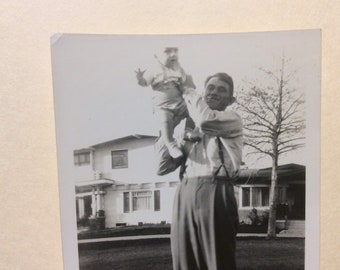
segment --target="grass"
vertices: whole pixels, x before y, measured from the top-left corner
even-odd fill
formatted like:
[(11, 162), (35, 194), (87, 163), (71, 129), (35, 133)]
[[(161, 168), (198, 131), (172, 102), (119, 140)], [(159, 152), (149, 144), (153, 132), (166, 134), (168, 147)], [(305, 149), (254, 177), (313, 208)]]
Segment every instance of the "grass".
[[(98, 244), (81, 244), (79, 250), (79, 258), (80, 270), (110, 270), (114, 269), (127, 270), (141, 270), (145, 269), (160, 270), (172, 270), (171, 260), (170, 239), (150, 239), (148, 240), (109, 242)], [(237, 258), (238, 270), (254, 270), (258, 269), (265, 270), (304, 270), (304, 239), (284, 239), (268, 240), (261, 238), (242, 238), (237, 240), (237, 249), (236, 254)]]

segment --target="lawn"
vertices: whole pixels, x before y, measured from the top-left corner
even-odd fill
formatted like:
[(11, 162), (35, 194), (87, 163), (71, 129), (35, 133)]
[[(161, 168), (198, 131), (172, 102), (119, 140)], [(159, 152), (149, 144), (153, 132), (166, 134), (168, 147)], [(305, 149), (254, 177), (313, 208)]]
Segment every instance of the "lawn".
[[(79, 250), (79, 256), (80, 270), (125, 270), (141, 270), (145, 269), (160, 270), (172, 270), (171, 260), (170, 245), (169, 239), (151, 239), (149, 240), (127, 241), (85, 245), (81, 244)], [(304, 239), (282, 239), (272, 240), (248, 238), (240, 238), (237, 242), (237, 258), (238, 270), (254, 270), (258, 269), (265, 270), (304, 270)]]

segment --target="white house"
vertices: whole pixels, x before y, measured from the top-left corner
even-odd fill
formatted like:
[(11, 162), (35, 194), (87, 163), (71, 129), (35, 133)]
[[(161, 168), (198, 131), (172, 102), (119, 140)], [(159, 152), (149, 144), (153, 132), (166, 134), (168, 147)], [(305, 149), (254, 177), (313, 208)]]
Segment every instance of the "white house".
[[(151, 223), (170, 223), (171, 219), (173, 197), (179, 181), (178, 170), (165, 176), (156, 176), (156, 161), (154, 155), (155, 136), (141, 135), (136, 134), (120, 138), (74, 151), (75, 176), (77, 215), (78, 220), (91, 219), (95, 218), (105, 220), (105, 227), (110, 227)], [(241, 170), (239, 179), (235, 186), (235, 194), (238, 202), (240, 221), (249, 222), (249, 214), (255, 207), (260, 215), (269, 210), (269, 192), (271, 172), (271, 168), (264, 169), (245, 169)], [(287, 215), (292, 219), (304, 220), (305, 200), (305, 167), (300, 165), (288, 164), (279, 167), (278, 173), (279, 185), (279, 206), (286, 206)], [(279, 210), (279, 219), (281, 214)]]
[(155, 136), (139, 135), (131, 135), (110, 141), (91, 146), (83, 149), (75, 150), (74, 155), (77, 214), (78, 219), (89, 218), (105, 214), (105, 227), (111, 227), (123, 225), (133, 225), (143, 223), (167, 223), (171, 221), (172, 201), (178, 181), (178, 174), (177, 172), (164, 176), (157, 176), (156, 171), (154, 155), (154, 148)]

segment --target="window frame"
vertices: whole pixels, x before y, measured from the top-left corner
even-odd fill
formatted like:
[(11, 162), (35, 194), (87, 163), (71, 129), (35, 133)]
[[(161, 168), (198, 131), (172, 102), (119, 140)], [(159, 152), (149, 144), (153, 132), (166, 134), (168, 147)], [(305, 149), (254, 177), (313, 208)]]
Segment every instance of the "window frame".
[[(127, 149), (123, 149), (121, 150), (112, 150), (111, 153), (111, 168), (114, 169), (121, 169), (128, 168), (129, 164), (128, 154), (128, 150)], [(122, 159), (121, 164), (115, 165), (114, 164), (114, 158), (118, 158)], [(116, 156), (113, 155), (116, 154)]]
[[(240, 186), (240, 195), (241, 193), (239, 200), (240, 209), (254, 209), (252, 208), (261, 209), (268, 209), (269, 207), (269, 199), (268, 201), (268, 205), (266, 205), (254, 206), (253, 197), (253, 189), (260, 188), (261, 188), (261, 196), (259, 200), (261, 203), (262, 205), (263, 199), (263, 195), (262, 188), (267, 188), (268, 190), (268, 195), (270, 192), (270, 186), (266, 185), (242, 185), (244, 186)], [(244, 197), (243, 199), (244, 193), (244, 189), (249, 189), (249, 205), (244, 206), (243, 201), (244, 203)]]
[[(161, 210), (161, 193), (159, 189), (151, 190), (153, 189), (148, 189), (146, 190), (137, 190), (123, 191), (123, 202), (122, 209), (124, 214), (133, 213), (141, 211), (147, 211), (160, 212)], [(148, 205), (151, 205), (147, 208), (143, 209), (136, 209), (134, 203), (134, 198), (138, 198), (138, 196), (134, 196), (133, 192), (134, 193), (138, 193), (139, 192), (150, 192)], [(147, 197), (147, 195), (143, 196), (140, 197)], [(158, 200), (158, 203), (155, 201)]]
[[(88, 151), (84, 152), (74, 153), (74, 165), (77, 166), (90, 165), (91, 163), (91, 151)], [(81, 162), (81, 157), (84, 157), (84, 160), (82, 161)]]
[[(254, 206), (253, 203), (253, 198), (252, 196), (253, 192), (253, 188), (268, 188), (268, 197), (271, 197), (270, 196), (270, 185), (242, 185), (238, 188), (240, 188), (239, 193), (239, 203), (240, 209), (254, 209), (252, 208), (261, 209), (269, 209), (270, 199), (271, 198), (268, 198), (268, 205)], [(285, 201), (285, 200), (286, 199), (281, 197), (286, 197), (286, 192), (287, 186), (285, 185), (280, 185), (276, 188), (278, 188), (278, 193), (279, 199), (278, 197), (278, 202)], [(249, 196), (250, 196), (249, 201), (249, 206), (243, 206), (243, 190), (244, 188), (248, 188), (250, 189)], [(260, 200), (262, 205), (263, 199), (263, 193), (261, 190), (261, 196)]]
[(126, 191), (128, 192), (123, 192), (123, 213), (130, 213), (131, 211), (130, 193), (131, 192)]
[(160, 190), (154, 190), (153, 193), (153, 204), (154, 202), (153, 209), (156, 213), (157, 212), (161, 211), (161, 194)]
[[(147, 211), (152, 210), (152, 202), (153, 194), (152, 190), (140, 190), (136, 191), (131, 191), (132, 207), (132, 212), (143, 211)], [(137, 198), (146, 198), (147, 200), (147, 207), (145, 208), (138, 209), (138, 202), (136, 205), (136, 201), (139, 199)], [(144, 194), (136, 194), (138, 193), (146, 193)]]

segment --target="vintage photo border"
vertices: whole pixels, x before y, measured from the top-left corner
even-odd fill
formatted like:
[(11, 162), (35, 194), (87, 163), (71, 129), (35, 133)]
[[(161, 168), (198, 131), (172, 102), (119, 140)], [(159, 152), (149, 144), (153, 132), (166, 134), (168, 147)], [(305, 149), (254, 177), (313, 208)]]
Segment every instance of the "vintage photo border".
[[(306, 256), (305, 269), (318, 269), (313, 267), (319, 266), (319, 253), (320, 235), (319, 231), (320, 203), (320, 109), (321, 65), (321, 43), (320, 32), (316, 30), (301, 31), (315, 34), (315, 41), (318, 42), (319, 51), (317, 53), (315, 61), (319, 63), (319, 72), (314, 79), (314, 89), (306, 89), (307, 93), (307, 139), (306, 156), (309, 157), (306, 163), (306, 179), (313, 179), (306, 187), (307, 200), (306, 209), (306, 236), (305, 252)], [(73, 35), (55, 35), (52, 39), (52, 57), (53, 77), (55, 96), (55, 105), (57, 136), (59, 185), (60, 196), (61, 216), (63, 244), (63, 252), (65, 269), (74, 269), (79, 266), (75, 258), (78, 258), (78, 249), (75, 217), (74, 194), (74, 183), (69, 181), (73, 168), (73, 161), (72, 156), (69, 156), (69, 152), (73, 147), (65, 136), (62, 123), (64, 121), (61, 117), (61, 110), (63, 110), (63, 98), (61, 95), (67, 93), (60, 93), (62, 90), (63, 79), (58, 76), (58, 55), (53, 55), (53, 46), (63, 46), (62, 42), (65, 37), (70, 37)], [(80, 39), (89, 35), (76, 35)], [(96, 36), (100, 39), (105, 39), (105, 36)], [(256, 33), (249, 33), (249, 35), (256, 35)], [(159, 36), (159, 38), (164, 38), (164, 36)], [(225, 34), (228, 35), (237, 35), (235, 34)]]

